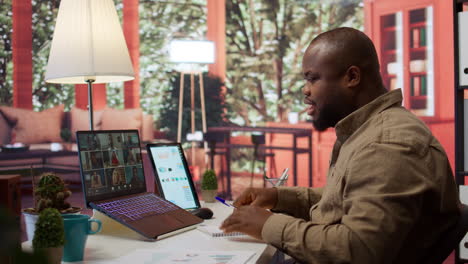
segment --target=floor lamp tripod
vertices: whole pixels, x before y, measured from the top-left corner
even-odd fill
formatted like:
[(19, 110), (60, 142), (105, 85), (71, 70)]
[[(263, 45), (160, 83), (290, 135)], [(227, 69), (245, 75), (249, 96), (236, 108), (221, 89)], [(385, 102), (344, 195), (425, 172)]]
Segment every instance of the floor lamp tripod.
[[(190, 75), (191, 113), (191, 133), (195, 133), (195, 75), (197, 75), (199, 79), (200, 96), (202, 117), (202, 130), (205, 134), (207, 130), (206, 116), (205, 99), (204, 91), (203, 78), (202, 72), (198, 71), (190, 71), (188, 72), (180, 72), (180, 87), (179, 100), (178, 119), (177, 142), (181, 143), (183, 109), (184, 93), (184, 79), (185, 75)], [(195, 164), (195, 142), (192, 141), (191, 159), (192, 165)], [(205, 166), (207, 163), (207, 155), (208, 148), (207, 143), (208, 142), (204, 141), (205, 161)]]
[[(200, 94), (202, 117), (202, 129), (205, 134), (207, 129), (205, 106), (205, 101), (203, 79), (202, 70), (196, 70), (203, 64), (211, 64), (215, 62), (215, 49), (214, 42), (210, 41), (190, 40), (172, 40), (169, 48), (170, 62), (178, 63), (181, 66), (186, 66), (180, 72), (180, 91), (179, 98), (178, 121), (177, 142), (181, 143), (182, 135), (182, 121), (183, 111), (184, 89), (184, 79), (185, 75), (190, 75), (191, 108), (191, 134), (195, 133), (195, 76), (198, 76), (200, 87)], [(195, 142), (192, 140), (192, 146), (191, 165), (195, 165)], [(208, 156), (207, 150), (208, 150), (207, 142), (204, 140), (205, 160), (205, 166), (207, 166)]]

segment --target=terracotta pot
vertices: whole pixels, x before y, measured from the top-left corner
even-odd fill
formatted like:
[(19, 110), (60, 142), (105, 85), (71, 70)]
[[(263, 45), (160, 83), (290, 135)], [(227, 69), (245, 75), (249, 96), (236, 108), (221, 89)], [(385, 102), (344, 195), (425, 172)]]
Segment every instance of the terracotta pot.
[(48, 263), (53, 264), (60, 264), (63, 256), (63, 246), (59, 247), (51, 248), (46, 248), (42, 249), (44, 252), (48, 260), (49, 260)]
[(203, 200), (208, 203), (212, 203), (215, 202), (215, 197), (217, 194), (217, 190), (202, 190), (201, 192)]
[(64, 142), (63, 144), (62, 142), (62, 147), (64, 151), (71, 151), (73, 146), (73, 143), (69, 142)]

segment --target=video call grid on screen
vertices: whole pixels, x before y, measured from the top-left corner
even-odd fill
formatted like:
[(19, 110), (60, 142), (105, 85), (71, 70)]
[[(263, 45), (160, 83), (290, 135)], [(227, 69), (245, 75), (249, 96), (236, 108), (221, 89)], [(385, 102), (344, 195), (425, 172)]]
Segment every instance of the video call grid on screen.
[(77, 135), (80, 161), (83, 178), (83, 184), (88, 197), (104, 196), (115, 193), (142, 190), (146, 192), (144, 174), (142, 164), (140, 144), (137, 130), (133, 131), (80, 131)]

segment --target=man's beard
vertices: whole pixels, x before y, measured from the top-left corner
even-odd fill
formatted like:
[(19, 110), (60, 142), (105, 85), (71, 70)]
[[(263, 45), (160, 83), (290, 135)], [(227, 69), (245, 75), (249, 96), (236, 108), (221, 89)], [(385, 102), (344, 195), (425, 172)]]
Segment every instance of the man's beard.
[(340, 114), (337, 107), (331, 104), (326, 104), (328, 105), (325, 105), (320, 109), (318, 117), (312, 121), (313, 124), (316, 130), (320, 132), (324, 131), (330, 127), (334, 127), (343, 117)]

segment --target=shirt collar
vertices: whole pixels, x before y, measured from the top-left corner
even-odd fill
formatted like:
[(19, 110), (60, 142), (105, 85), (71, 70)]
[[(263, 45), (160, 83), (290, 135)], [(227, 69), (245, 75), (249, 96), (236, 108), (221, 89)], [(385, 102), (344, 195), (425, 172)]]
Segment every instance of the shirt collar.
[(396, 89), (382, 95), (365, 105), (350, 114), (338, 122), (335, 127), (336, 135), (338, 140), (343, 143), (351, 135), (363, 124), (373, 116), (379, 113), (388, 108), (396, 105), (401, 106), (402, 102), (402, 96), (401, 89)]

